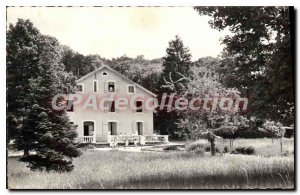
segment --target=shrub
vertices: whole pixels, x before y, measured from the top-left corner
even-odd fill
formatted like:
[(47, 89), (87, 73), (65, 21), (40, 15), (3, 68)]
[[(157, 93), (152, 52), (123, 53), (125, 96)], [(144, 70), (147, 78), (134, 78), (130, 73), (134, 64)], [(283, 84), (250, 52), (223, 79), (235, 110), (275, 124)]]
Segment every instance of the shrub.
[(251, 147), (244, 147), (238, 146), (240, 147), (235, 148), (235, 150), (230, 153), (234, 154), (238, 154), (249, 155), (253, 155), (255, 153), (255, 149), (254, 148), (250, 146)]
[(246, 154), (249, 155), (253, 155), (255, 153), (255, 149), (254, 148), (250, 146), (251, 147), (246, 148)]
[[(208, 152), (212, 151), (211, 150), (210, 146), (206, 146), (208, 147), (205, 147), (205, 151)], [(220, 153), (220, 149), (216, 147), (215, 148), (215, 153)]]
[(93, 144), (89, 143), (81, 143), (77, 145), (78, 148), (87, 149), (94, 149), (97, 147)]
[(197, 149), (198, 148), (204, 148), (205, 146), (206, 145), (199, 143), (194, 143), (196, 142), (188, 144), (185, 146), (187, 151), (193, 151)]
[(172, 146), (168, 146), (164, 148), (163, 149), (163, 150), (168, 151), (177, 151), (180, 149), (175, 145), (170, 145)]
[(205, 147), (205, 151), (208, 152), (210, 152), (211, 148), (210, 150), (210, 146), (206, 146), (208, 147)]
[(225, 146), (223, 151), (224, 153), (228, 153), (229, 151), (229, 150), (228, 146)]
[(193, 149), (193, 152), (198, 155), (204, 155), (205, 151), (205, 149), (201, 147), (197, 147), (194, 151)]

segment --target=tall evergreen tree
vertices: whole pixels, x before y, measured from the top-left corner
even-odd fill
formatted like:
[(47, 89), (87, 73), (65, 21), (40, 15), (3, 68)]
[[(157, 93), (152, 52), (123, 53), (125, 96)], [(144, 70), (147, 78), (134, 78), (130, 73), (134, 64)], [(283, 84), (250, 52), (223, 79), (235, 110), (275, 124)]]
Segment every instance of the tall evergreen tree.
[[(64, 71), (64, 65), (60, 64), (61, 58), (60, 54), (61, 52), (58, 41), (54, 38), (42, 35), (33, 25), (29, 20), (25, 20), (19, 19), (15, 26), (10, 25), (7, 35), (7, 108), (8, 134), (10, 138), (15, 140), (15, 146), (17, 150), (24, 151), (24, 155), (21, 160), (28, 163), (28, 166), (33, 170), (38, 169), (64, 171), (69, 171), (73, 169), (72, 158), (80, 155), (80, 151), (74, 146), (73, 141), (76, 136), (76, 132), (70, 124), (65, 110), (53, 110), (51, 103), (53, 96), (59, 93), (67, 94), (73, 92), (75, 85), (75, 77)], [(35, 154), (30, 154), (30, 151), (35, 151)], [(62, 98), (57, 103), (62, 103)]]
[[(184, 90), (187, 84), (186, 80), (181, 80), (183, 76), (188, 77), (190, 74), (190, 69), (192, 64), (191, 59), (191, 55), (188, 48), (184, 46), (182, 41), (178, 35), (174, 38), (176, 39), (169, 42), (169, 46), (166, 50), (166, 55), (163, 59), (163, 70), (159, 80), (159, 86), (160, 86), (158, 98), (162, 98), (163, 93), (177, 93), (177, 95)], [(179, 121), (180, 116), (174, 111), (169, 112), (166, 108), (162, 110), (159, 110), (154, 119), (155, 126), (159, 129), (162, 134), (168, 134), (175, 138), (181, 137), (181, 131), (179, 130), (177, 125)], [(168, 84), (165, 82), (170, 82), (174, 83), (173, 88), (165, 87)], [(167, 97), (167, 103), (169, 100)]]
[[(31, 106), (27, 107), (24, 112), (25, 117), (23, 122), (22, 131), (16, 139), (16, 144), (19, 149), (25, 149), (23, 146), (25, 142), (26, 149), (34, 150), (37, 153), (29, 155), (25, 155), (21, 160), (29, 163), (29, 167), (34, 170), (43, 170), (70, 171), (73, 169), (72, 158), (79, 156), (80, 152), (73, 143), (74, 138), (77, 136), (75, 129), (70, 123), (65, 109), (61, 110), (55, 110), (52, 106), (52, 98), (57, 94), (66, 93), (70, 93), (74, 91), (75, 79), (72, 75), (65, 72), (63, 66), (59, 63), (60, 57), (59, 44), (55, 38), (43, 36), (43, 40), (41, 43), (41, 55), (39, 59), (37, 76), (30, 79), (29, 82), (29, 93), (26, 97), (26, 101), (30, 102)], [(66, 101), (62, 98), (57, 101), (57, 104), (62, 105)], [(29, 149), (28, 146), (28, 135), (31, 135)]]
[(40, 53), (39, 52), (39, 43), (41, 36), (40, 32), (33, 25), (31, 21), (27, 20), (19, 19), (15, 26), (10, 23), (9, 29), (7, 32), (7, 41), (6, 45), (7, 53), (6, 51), (7, 81), (7, 131), (8, 139), (13, 139), (17, 133), (20, 122), (23, 116), (22, 110), (26, 105), (25, 98), (28, 93), (29, 85), (29, 80), (36, 72), (36, 68), (38, 61)]
[(175, 88), (177, 89), (171, 90), (171, 89), (166, 87), (166, 88), (162, 87), (163, 85), (167, 85), (165, 81), (169, 81), (171, 79), (174, 81), (176, 81), (183, 77), (182, 76), (183, 74), (187, 78), (190, 74), (191, 58), (192, 57), (188, 48), (184, 46), (183, 42), (182, 41), (178, 35), (176, 35), (175, 40), (173, 40), (169, 42), (169, 46), (166, 50), (167, 55), (163, 58), (163, 71), (160, 78), (160, 82), (159, 82), (161, 86), (160, 91), (160, 93), (166, 92), (170, 93), (174, 93), (176, 91), (180, 91), (185, 87), (181, 85), (185, 83), (183, 82), (179, 82), (182, 84), (176, 83), (175, 84)]

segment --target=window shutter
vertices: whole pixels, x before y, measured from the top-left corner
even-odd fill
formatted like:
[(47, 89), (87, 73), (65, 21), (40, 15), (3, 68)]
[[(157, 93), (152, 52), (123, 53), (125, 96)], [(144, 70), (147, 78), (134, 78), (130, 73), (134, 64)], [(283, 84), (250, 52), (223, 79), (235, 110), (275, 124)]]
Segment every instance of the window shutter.
[(104, 93), (107, 93), (108, 89), (108, 85), (106, 81), (104, 81)]
[(119, 122), (117, 122), (117, 133), (120, 134), (120, 133), (124, 134), (124, 132), (127, 132), (123, 130), (125, 129), (122, 129), (123, 124)]
[(105, 101), (104, 104), (104, 106), (103, 110), (104, 108), (104, 113), (107, 113), (109, 108), (109, 106), (108, 101)]
[(119, 81), (116, 81), (115, 84), (115, 89), (116, 93), (119, 93)]
[(147, 135), (146, 131), (147, 133), (148, 131), (148, 127), (147, 129), (148, 125), (147, 127), (147, 121), (144, 121), (143, 126), (143, 135)]
[(132, 122), (132, 133), (135, 134), (136, 134), (136, 123), (134, 119)]
[(108, 125), (107, 121), (102, 121), (102, 131), (103, 135), (107, 134), (104, 132), (108, 132)]

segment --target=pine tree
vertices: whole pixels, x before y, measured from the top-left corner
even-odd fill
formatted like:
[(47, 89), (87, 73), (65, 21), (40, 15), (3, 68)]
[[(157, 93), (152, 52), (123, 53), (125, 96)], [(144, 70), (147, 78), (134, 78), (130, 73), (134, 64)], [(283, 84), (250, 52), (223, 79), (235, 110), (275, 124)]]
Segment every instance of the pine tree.
[[(167, 55), (163, 59), (163, 71), (160, 77), (159, 82), (160, 89), (159, 90), (159, 98), (161, 98), (164, 93), (176, 93), (178, 96), (182, 90), (184, 90), (187, 84), (186, 80), (181, 80), (182, 76), (188, 77), (190, 74), (190, 67), (192, 63), (191, 60), (191, 55), (188, 48), (184, 46), (182, 41), (178, 35), (174, 38), (176, 39), (169, 42), (169, 46), (166, 50)], [(162, 134), (169, 134), (173, 137), (180, 137), (181, 133), (178, 128), (177, 124), (179, 121), (180, 116), (174, 111), (169, 112), (166, 110), (159, 110), (157, 114), (154, 119), (155, 126), (159, 129)], [(174, 84), (172, 88), (166, 86), (168, 81)], [(177, 81), (179, 82), (172, 82)]]
[(39, 43), (41, 34), (33, 25), (29, 20), (25, 20), (19, 19), (15, 26), (10, 23), (9, 29), (7, 32), (7, 42), (6, 46), (7, 50), (6, 55), (7, 77), (7, 130), (8, 140), (13, 139), (18, 133), (20, 125), (22, 125), (23, 112), (22, 111), (26, 106), (25, 98), (28, 93), (29, 85), (29, 80), (36, 72), (36, 68), (38, 61), (40, 53), (39, 52)]
[[(169, 46), (166, 50), (167, 55), (163, 58), (163, 71), (161, 75), (160, 81), (160, 85), (162, 86), (166, 84), (166, 79), (167, 81), (171, 78), (174, 81), (176, 81), (183, 77), (182, 76), (183, 74), (187, 78), (190, 74), (190, 67), (192, 63), (191, 60), (191, 55), (188, 48), (184, 46), (183, 42), (182, 41), (178, 35), (176, 35), (175, 40), (173, 40), (169, 42)], [(166, 92), (173, 93), (176, 91), (180, 91), (185, 88), (183, 86), (187, 84), (183, 82), (179, 82), (181, 83), (175, 84), (176, 89), (172, 90), (168, 88), (161, 87), (160, 93), (161, 92)]]
[[(23, 131), (16, 140), (16, 144), (19, 148), (17, 149), (22, 149), (24, 144), (29, 141), (25, 139), (30, 135), (30, 146), (29, 150), (34, 150), (36, 154), (28, 154), (21, 158), (21, 161), (30, 163), (27, 165), (33, 170), (44, 170), (48, 171), (52, 170), (59, 171), (70, 171), (73, 169), (72, 158), (77, 157), (81, 154), (74, 144), (73, 141), (77, 135), (75, 129), (70, 123), (65, 109), (61, 110), (55, 110), (52, 106), (52, 99), (56, 94), (63, 93), (71, 93), (74, 89), (75, 78), (71, 75), (64, 72), (63, 67), (59, 62), (60, 58), (58, 43), (55, 38), (43, 36), (43, 40), (41, 43), (41, 55), (39, 59), (37, 76), (30, 79), (29, 82), (29, 93), (26, 97), (26, 101), (30, 102), (31, 106), (24, 111)], [(62, 99), (58, 99), (57, 104), (61, 104), (66, 100)]]

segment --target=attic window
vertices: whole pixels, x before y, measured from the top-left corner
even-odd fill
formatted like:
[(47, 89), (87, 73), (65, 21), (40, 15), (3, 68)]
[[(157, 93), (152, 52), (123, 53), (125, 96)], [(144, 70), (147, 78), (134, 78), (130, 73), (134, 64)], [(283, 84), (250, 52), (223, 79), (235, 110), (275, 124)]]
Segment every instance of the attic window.
[(102, 74), (103, 76), (107, 76), (108, 75), (107, 72), (103, 72)]
[(135, 86), (133, 85), (129, 85), (128, 88), (128, 93), (132, 93), (130, 94), (135, 93)]
[(76, 88), (77, 88), (76, 91), (79, 92), (83, 92), (83, 85), (82, 84), (78, 84)]

